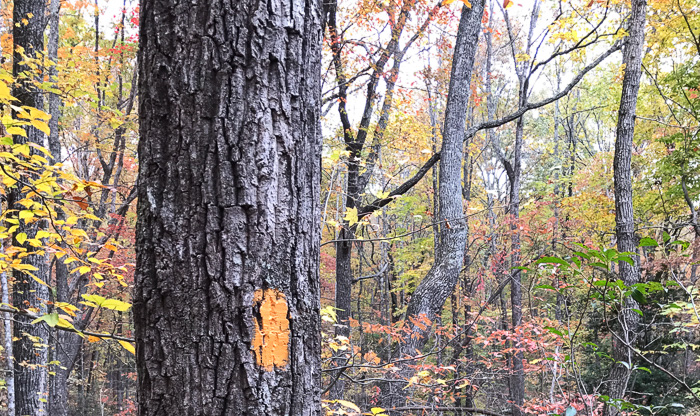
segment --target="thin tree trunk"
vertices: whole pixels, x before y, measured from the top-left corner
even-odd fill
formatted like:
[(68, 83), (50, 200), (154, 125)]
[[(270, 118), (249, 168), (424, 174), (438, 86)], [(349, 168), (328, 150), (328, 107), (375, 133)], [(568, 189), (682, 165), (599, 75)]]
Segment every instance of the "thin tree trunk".
[[(415, 34), (401, 49), (400, 41), (411, 12), (415, 5), (414, 1), (405, 1), (399, 10), (387, 10), (393, 17), (391, 27), (391, 37), (374, 65), (365, 94), (365, 102), (360, 122), (355, 134), (347, 113), (348, 91), (349, 85), (342, 56), (343, 33), (337, 26), (337, 0), (324, 2), (324, 15), (326, 16), (338, 92), (338, 108), (340, 120), (343, 127), (343, 138), (349, 155), (347, 163), (346, 209), (360, 209), (361, 197), (371, 178), (380, 152), (381, 144), (393, 104), (393, 94), (403, 57), (407, 50), (417, 39)], [(336, 245), (336, 284), (335, 297), (336, 315), (338, 323), (335, 328), (335, 336), (350, 337), (349, 319), (351, 315), (353, 274), (352, 265), (353, 241), (355, 228), (345, 219), (340, 236), (340, 240)], [(363, 157), (363, 150), (369, 135), (372, 117), (377, 99), (377, 89), (381, 78), (386, 80), (384, 97), (378, 121), (372, 133), (372, 142), (367, 155)], [(344, 381), (339, 378), (330, 391), (329, 396), (333, 399), (343, 399)], [(425, 22), (419, 27), (418, 32), (423, 32), (434, 16), (438, 8), (433, 8)], [(393, 67), (385, 72), (385, 67), (393, 57)], [(340, 358), (334, 361), (337, 366), (343, 365), (344, 359)], [(361, 166), (366, 170), (361, 173)]]
[(286, 0), (274, 3), (252, 1), (224, 2), (141, 1), (139, 77), (140, 126), (136, 280), (134, 306), (140, 416), (269, 415), (320, 415), (320, 311), (318, 265), (319, 247), (320, 122), (321, 2), (316, 0)]
[(454, 52), (446, 111), (439, 171), (439, 219), (446, 221), (440, 232), (440, 244), (437, 251), (434, 265), (415, 290), (407, 307), (406, 320), (410, 327), (418, 336), (411, 336), (398, 346), (400, 355), (413, 355), (425, 344), (427, 332), (410, 323), (411, 318), (425, 317), (433, 320), (455, 288), (463, 264), (467, 233), (467, 225), (463, 209), (462, 188), (463, 142), (467, 108), (470, 92), (470, 82), (484, 7), (484, 0), (478, 0), (472, 3), (472, 7), (463, 7)]
[[(522, 279), (520, 267), (521, 263), (521, 234), (519, 224), (522, 153), (525, 117), (521, 116), (516, 123), (514, 150), (513, 159), (509, 169), (504, 157), (503, 161), (510, 180), (509, 213), (511, 224), (511, 245), (510, 264), (512, 272), (511, 277), (511, 317), (512, 329), (514, 333), (522, 323)], [(511, 410), (512, 416), (519, 416), (523, 414), (522, 407), (524, 403), (524, 370), (523, 365), (524, 355), (521, 350), (516, 349), (511, 358), (511, 374), (509, 380)], [(520, 108), (526, 106), (529, 87), (528, 83), (531, 61), (518, 62), (515, 47), (515, 40), (507, 11), (503, 11), (510, 42), (512, 56), (518, 78), (519, 89), (518, 102)], [(534, 2), (524, 51), (527, 57), (530, 53), (530, 50), (539, 12), (539, 2)]]
[[(66, 367), (71, 366), (66, 359), (66, 349), (74, 349), (70, 342), (77, 342), (78, 335), (54, 331), (52, 343), (52, 360), (60, 363), (51, 367), (49, 403), (49, 414), (53, 416), (64, 416), (68, 415), (67, 401), (68, 397), (68, 390), (67, 385), (68, 371)], [(62, 147), (59, 138), (59, 124), (61, 100), (58, 94), (49, 91), (48, 95), (49, 113), (51, 117), (48, 123), (50, 130), (48, 141), (49, 148), (54, 164), (61, 161)], [(47, 50), (49, 60), (57, 64), (58, 58), (60, 11), (60, 0), (50, 0), (48, 20), (49, 30)], [(68, 269), (64, 262), (55, 257), (54, 264), (57, 300), (61, 302), (70, 302), (67, 298), (68, 286)], [(49, 76), (49, 81), (53, 83), (52, 87), (57, 89), (57, 69), (55, 65), (51, 65), (48, 70)], [(59, 208), (57, 215), (59, 220), (65, 218), (63, 212)]]
[[(632, 0), (632, 9), (628, 27), (629, 37), (623, 52), (623, 62), (625, 66), (615, 143), (614, 166), (615, 210), (617, 246), (619, 252), (635, 252), (637, 247), (637, 238), (634, 231), (633, 200), (631, 170), (631, 162), (637, 99), (640, 85), (646, 15), (646, 0)], [(609, 395), (612, 400), (624, 398), (631, 373), (633, 352), (626, 346), (614, 340), (613, 345), (613, 357), (616, 362), (612, 367), (608, 380)], [(632, 310), (637, 308), (636, 301), (630, 298), (624, 300), (624, 305), (620, 313), (620, 336), (630, 345), (634, 343), (639, 323), (639, 316)], [(620, 277), (628, 287), (638, 282), (640, 273), (638, 256), (633, 256), (634, 266), (624, 261), (619, 262)], [(604, 416), (612, 416), (620, 414), (615, 406), (605, 405)], [(619, 363), (624, 361), (627, 365)]]

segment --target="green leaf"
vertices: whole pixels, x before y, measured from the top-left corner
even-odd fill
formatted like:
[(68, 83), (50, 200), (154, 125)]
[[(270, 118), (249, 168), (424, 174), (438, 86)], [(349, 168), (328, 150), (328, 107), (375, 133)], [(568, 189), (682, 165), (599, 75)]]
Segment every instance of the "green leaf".
[(54, 313), (47, 314), (40, 317), (31, 322), (31, 324), (36, 324), (43, 321), (44, 322), (51, 327), (55, 327), (57, 325), (59, 321), (59, 317), (57, 312), (52, 312)]
[(556, 328), (550, 327), (545, 327), (543, 328), (549, 331), (549, 332), (557, 335), (561, 337), (564, 337), (564, 333)]
[(647, 302), (646, 296), (640, 291), (638, 289), (634, 289), (631, 293), (631, 297), (636, 301), (641, 304), (646, 304)]
[(641, 310), (634, 308), (631, 310), (637, 313), (641, 316), (643, 316), (643, 312)]
[(668, 244), (673, 245), (681, 245), (683, 251), (689, 247), (690, 243), (686, 241), (680, 240), (676, 240)]
[(620, 261), (624, 261), (631, 265), (633, 267), (634, 267), (634, 263), (633, 259), (627, 256), (619, 256), (618, 259)]
[(534, 262), (534, 264), (548, 263), (555, 264), (557, 264), (562, 265), (568, 267), (569, 263), (564, 260), (557, 257), (543, 257)]
[(583, 252), (577, 251), (573, 253), (576, 255), (578, 255), (578, 256), (587, 260), (591, 260), (590, 259), (591, 256)]
[(555, 291), (559, 291), (556, 288), (551, 285), (545, 284), (542, 284), (534, 286), (535, 289), (546, 289)]
[(654, 239), (647, 237), (645, 237), (640, 240), (639, 247), (658, 247), (658, 243)]
[(609, 263), (609, 261), (612, 261), (616, 254), (616, 250), (612, 249), (606, 249), (604, 252), (605, 257)]

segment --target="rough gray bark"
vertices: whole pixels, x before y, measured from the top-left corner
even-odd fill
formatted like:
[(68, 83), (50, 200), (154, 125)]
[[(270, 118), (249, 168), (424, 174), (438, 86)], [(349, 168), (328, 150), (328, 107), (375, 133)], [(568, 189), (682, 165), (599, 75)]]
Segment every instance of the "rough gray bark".
[(139, 73), (140, 158), (136, 240), (137, 258), (134, 315), (137, 357), (139, 415), (320, 415), (320, 339), (318, 262), (319, 244), (320, 124), (321, 2), (317, 0), (198, 2), (143, 0), (141, 6)]
[[(54, 374), (50, 376), (49, 385), (49, 414), (53, 416), (68, 416), (68, 411), (67, 401), (68, 397), (67, 379), (70, 371), (67, 367), (71, 366), (67, 354), (68, 350), (77, 350), (76, 346), (80, 339), (78, 335), (60, 331), (53, 331), (52, 344), (52, 361), (56, 361), (61, 364), (52, 366), (51, 370)], [(48, 112), (51, 116), (48, 123), (50, 130), (48, 144), (54, 163), (61, 161), (62, 147), (59, 138), (59, 124), (61, 101), (59, 94), (48, 92)], [(47, 51), (48, 59), (57, 64), (58, 58), (60, 11), (60, 0), (50, 0), (48, 22), (49, 27)], [(54, 265), (56, 296), (59, 302), (70, 302), (66, 295), (68, 291), (68, 269), (64, 262), (55, 257)], [(57, 69), (55, 65), (48, 67), (49, 81), (53, 83), (57, 82)], [(65, 219), (63, 212), (59, 208), (58, 219)], [(54, 83), (53, 87), (58, 88)]]
[[(48, 94), (48, 112), (51, 116), (48, 122), (50, 130), (48, 141), (49, 149), (55, 162), (61, 161), (61, 144), (59, 140), (59, 132), (58, 123), (60, 116), (60, 112), (61, 100), (59, 95), (50, 91)], [(60, 0), (50, 0), (48, 20), (49, 29), (47, 51), (48, 59), (57, 64), (58, 57), (59, 35), (60, 11)], [(52, 87), (57, 89), (57, 69), (54, 64), (48, 67), (49, 82), (53, 83)]]
[[(14, 366), (13, 362), (12, 321), (12, 315), (8, 312), (3, 313), (3, 339), (3, 347), (5, 348), (6, 360), (6, 372), (5, 381), (7, 389), (7, 416), (15, 416)], [(2, 290), (2, 304), (9, 304), (10, 300), (9, 295), (9, 288), (7, 276), (7, 272), (0, 275), (0, 283)]]
[[(623, 62), (625, 66), (615, 143), (614, 172), (615, 212), (617, 247), (620, 252), (636, 252), (637, 238), (634, 231), (631, 167), (636, 106), (641, 77), (647, 0), (632, 0), (632, 8), (628, 27), (629, 37), (623, 52)], [(613, 357), (615, 361), (608, 378), (608, 394), (611, 399), (622, 399), (626, 392), (631, 371), (633, 352), (627, 347), (618, 342), (613, 343)], [(639, 322), (639, 316), (631, 309), (638, 308), (636, 303), (632, 298), (626, 299), (619, 315), (620, 329), (620, 336), (630, 345), (634, 343)], [(627, 286), (638, 283), (640, 274), (638, 257), (634, 255), (634, 266), (622, 261), (618, 262), (620, 277)], [(608, 416), (619, 415), (619, 410), (613, 406), (605, 406), (604, 415)], [(618, 363), (622, 361), (626, 362), (628, 366)]]
[[(31, 319), (23, 316), (16, 316), (13, 331), (14, 340), (13, 347), (14, 358), (16, 415), (44, 415), (46, 398), (48, 391), (46, 367), (48, 360), (48, 349), (43, 346), (37, 346), (36, 339), (40, 339), (42, 344), (48, 343), (48, 328), (43, 324), (31, 325)], [(23, 71), (32, 71), (29, 67), (21, 64), (22, 56), (17, 52), (17, 48), (23, 48), (26, 56), (32, 58), (39, 58), (44, 46), (45, 11), (46, 5), (44, 0), (18, 0), (14, 2), (13, 19), (13, 44), (14, 50), (13, 75), (17, 80)], [(12, 275), (14, 279), (12, 305), (23, 310), (33, 306), (38, 309), (40, 314), (46, 313), (46, 302), (49, 298), (49, 291), (47, 286), (40, 284), (28, 275), (15, 270)], [(46, 227), (45, 221), (38, 221), (28, 224), (24, 221), (20, 221), (20, 225), (13, 238), (12, 244), (17, 247), (24, 247), (30, 254), (22, 261), (37, 268), (33, 273), (45, 282), (49, 281), (49, 265), (47, 255), (28, 244), (22, 245), (16, 239), (17, 233), (24, 233), (31, 239), (41, 229)], [(30, 79), (25, 79), (13, 85), (13, 94), (22, 105), (43, 109), (44, 103), (41, 91), (32, 84)], [(14, 136), (14, 143), (32, 142), (44, 146), (44, 134), (32, 127), (26, 127), (28, 137)], [(16, 202), (26, 197), (18, 185), (8, 194), (8, 208), (16, 210), (25, 208)], [(17, 219), (17, 211), (7, 216)], [(41, 74), (32, 74), (31, 77), (41, 79)], [(29, 179), (28, 174), (22, 174), (25, 180)], [(23, 24), (22, 19), (27, 19), (28, 24)]]
[(467, 225), (463, 209), (462, 190), (463, 139), (469, 98), (471, 77), (484, 8), (484, 0), (473, 1), (471, 8), (463, 7), (454, 50), (449, 89), (446, 107), (439, 171), (439, 220), (445, 220), (446, 224), (440, 230), (440, 244), (436, 251), (435, 263), (428, 273), (415, 290), (407, 307), (406, 318), (407, 323), (418, 336), (408, 338), (398, 346), (399, 355), (416, 355), (416, 350), (421, 348), (426, 342), (427, 331), (411, 324), (411, 318), (418, 318), (423, 315), (432, 321), (442, 308), (448, 296), (453, 292), (463, 263), (467, 236)]

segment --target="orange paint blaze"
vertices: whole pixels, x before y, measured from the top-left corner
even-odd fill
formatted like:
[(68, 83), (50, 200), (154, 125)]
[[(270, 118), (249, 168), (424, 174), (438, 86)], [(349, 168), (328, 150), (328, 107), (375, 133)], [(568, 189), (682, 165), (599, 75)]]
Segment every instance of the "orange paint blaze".
[(287, 365), (289, 357), (289, 335), (288, 304), (283, 293), (275, 289), (257, 289), (254, 295), (254, 306), (259, 306), (259, 315), (254, 318), (255, 332), (252, 344), (256, 359), (256, 363), (267, 371), (272, 371), (276, 368), (281, 368)]

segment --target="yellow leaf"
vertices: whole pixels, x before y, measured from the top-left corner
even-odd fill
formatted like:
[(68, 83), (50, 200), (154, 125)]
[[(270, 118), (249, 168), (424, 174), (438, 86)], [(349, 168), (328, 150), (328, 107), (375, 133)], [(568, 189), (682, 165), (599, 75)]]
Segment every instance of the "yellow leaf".
[(344, 407), (351, 409), (359, 413), (361, 411), (354, 403), (344, 400), (337, 400), (337, 403), (343, 406)]
[(33, 279), (42, 285), (45, 286), (49, 287), (49, 286), (46, 282), (39, 278), (35, 275), (26, 271), (25, 272), (25, 273), (30, 275)]
[(43, 230), (39, 230), (36, 234), (35, 238), (38, 239), (46, 238), (50, 237), (51, 234), (47, 231)]
[(388, 191), (377, 192), (376, 197), (379, 199), (384, 199), (389, 197), (390, 193), (389, 191)]
[[(457, 0), (444, 0), (442, 4), (444, 6), (448, 5), (452, 3)], [(473, 7), (472, 6), (471, 3), (467, 0), (459, 0), (461, 1), (469, 8)]]
[(371, 408), (372, 415), (378, 415), (382, 413), (385, 413), (386, 410), (380, 407), (375, 407)]
[(31, 121), (31, 125), (33, 126), (42, 132), (46, 135), (50, 135), (50, 130), (47, 123), (41, 120), (36, 119)]
[(69, 303), (65, 302), (55, 302), (55, 307), (59, 308), (71, 316), (75, 317), (76, 313), (74, 312), (79, 311), (77, 307)]
[(24, 129), (20, 127), (14, 126), (12, 127), (8, 127), (7, 129), (7, 133), (13, 135), (17, 135), (25, 137), (27, 137), (27, 133), (26, 133), (25, 129)]
[(119, 340), (119, 342), (122, 346), (125, 349), (131, 353), (135, 355), (135, 347), (130, 343), (125, 341)]
[(25, 244), (23, 243), (27, 240), (27, 236), (26, 233), (18, 233), (15, 238), (19, 244)]
[(461, 389), (470, 385), (471, 385), (470, 381), (465, 379), (461, 385), (457, 386), (456, 385), (456, 389)]
[(4, 185), (9, 188), (10, 187), (15, 186), (13, 185), (17, 182), (15, 179), (11, 178), (8, 176), (3, 176), (2, 179), (3, 185)]
[(34, 213), (32, 211), (26, 210), (21, 210), (19, 213), (19, 218), (22, 219), (30, 219), (34, 217)]
[(119, 311), (124, 312), (131, 308), (131, 304), (115, 299), (106, 299), (100, 306), (104, 308)]
[(67, 320), (63, 318), (62, 317), (61, 319), (59, 314), (59, 319), (57, 323), (57, 326), (62, 328), (75, 329), (73, 325)]
[(357, 208), (350, 208), (346, 210), (346, 215), (344, 216), (344, 220), (348, 221), (348, 225), (351, 226), (359, 222)]
[(7, 101), (14, 100), (14, 97), (11, 96), (11, 93), (10, 89), (5, 82), (0, 82), (0, 100), (5, 100)]
[(47, 121), (51, 118), (51, 116), (43, 111), (42, 111), (38, 109), (29, 107), (30, 115), (31, 119), (39, 119)]
[(513, 1), (511, 0), (504, 0), (503, 6), (505, 10), (513, 5)]

